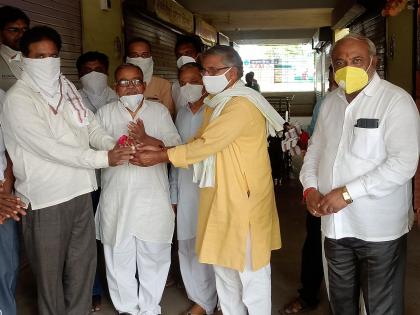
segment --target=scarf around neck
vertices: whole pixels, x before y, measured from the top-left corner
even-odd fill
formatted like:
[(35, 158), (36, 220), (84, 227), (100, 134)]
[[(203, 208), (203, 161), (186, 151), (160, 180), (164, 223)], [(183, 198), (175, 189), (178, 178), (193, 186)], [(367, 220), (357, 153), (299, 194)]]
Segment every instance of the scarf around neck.
[[(243, 81), (239, 80), (231, 87), (212, 97), (208, 97), (203, 101), (206, 105), (214, 109), (210, 118), (210, 122), (218, 118), (221, 114), (227, 103), (234, 97), (246, 97), (259, 110), (266, 120), (266, 128), (267, 136), (270, 135), (275, 136), (277, 131), (283, 130), (283, 125), (285, 121), (266, 99), (258, 92), (250, 88), (246, 87)], [(193, 164), (194, 173), (193, 176), (193, 181), (198, 184), (200, 188), (215, 186), (215, 168), (216, 156), (212, 155), (201, 161)]]

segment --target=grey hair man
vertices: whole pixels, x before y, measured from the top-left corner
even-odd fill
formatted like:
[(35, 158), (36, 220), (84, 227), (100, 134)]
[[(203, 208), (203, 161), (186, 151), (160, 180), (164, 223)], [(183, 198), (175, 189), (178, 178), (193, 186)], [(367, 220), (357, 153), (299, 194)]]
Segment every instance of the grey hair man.
[(377, 61), (374, 44), (367, 38), (352, 34), (338, 41), (333, 48), (331, 56), (335, 80), (340, 87), (327, 96), (321, 108), (317, 124), (305, 158), (300, 177), (304, 190), (308, 211), (313, 215), (321, 217), (321, 228), (325, 238), (325, 253), (328, 264), (329, 292), (333, 314), (354, 315), (359, 314), (359, 291), (361, 287), (368, 314), (404, 314), (404, 282), (407, 235), (413, 220), (411, 181), (418, 165), (420, 133), (419, 113), (411, 96), (400, 88), (380, 78), (375, 70)]

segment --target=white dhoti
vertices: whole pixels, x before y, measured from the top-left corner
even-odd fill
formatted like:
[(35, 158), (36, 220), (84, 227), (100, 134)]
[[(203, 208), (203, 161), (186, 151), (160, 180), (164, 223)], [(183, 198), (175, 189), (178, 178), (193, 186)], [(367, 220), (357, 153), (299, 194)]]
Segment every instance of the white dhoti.
[(190, 300), (199, 305), (206, 310), (206, 314), (213, 314), (215, 308), (217, 303), (217, 298), (215, 277), (215, 273), (212, 265), (199, 263), (197, 257), (195, 249), (195, 238), (191, 239), (178, 241), (179, 247), (179, 260), (181, 273), (182, 277), (188, 297)]
[[(165, 243), (156, 243), (143, 241), (135, 237), (130, 237), (121, 242), (118, 246), (114, 247), (104, 244), (104, 254), (105, 258), (107, 279), (110, 295), (115, 308), (119, 313), (126, 312), (133, 314), (144, 315), (154, 315), (161, 314), (161, 310), (160, 303), (167, 278), (171, 260), (171, 244)], [(138, 282), (135, 276), (137, 271), (138, 275)]]
[(271, 270), (270, 263), (256, 271), (252, 271), (251, 249), (249, 236), (247, 241), (246, 262), (245, 267), (243, 272), (215, 265), (214, 267), (216, 278), (216, 285), (222, 311), (224, 315), (271, 315)]

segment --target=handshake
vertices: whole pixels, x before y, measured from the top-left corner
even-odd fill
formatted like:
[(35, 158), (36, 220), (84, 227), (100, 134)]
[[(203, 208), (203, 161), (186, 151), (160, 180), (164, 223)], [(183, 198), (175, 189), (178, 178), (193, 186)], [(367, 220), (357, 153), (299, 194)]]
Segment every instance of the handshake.
[(131, 122), (128, 126), (129, 136), (125, 135), (121, 136), (113, 149), (108, 152), (109, 166), (117, 166), (128, 162), (134, 165), (145, 167), (154, 165), (168, 161), (166, 150), (163, 142), (147, 135), (145, 131), (143, 122), (138, 119), (135, 123)]

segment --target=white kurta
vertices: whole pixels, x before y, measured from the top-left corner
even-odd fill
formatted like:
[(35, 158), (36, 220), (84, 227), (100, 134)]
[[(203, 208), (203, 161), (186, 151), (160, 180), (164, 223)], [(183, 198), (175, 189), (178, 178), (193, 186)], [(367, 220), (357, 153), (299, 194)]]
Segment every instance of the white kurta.
[[(0, 118), (6, 148), (13, 162), (13, 171), (15, 178), (15, 191), (25, 204), (30, 204), (33, 211), (62, 203), (97, 189), (94, 169), (109, 167), (107, 151), (114, 147), (115, 143), (114, 139), (106, 134), (100, 126), (92, 112), (88, 110), (87, 125), (81, 126), (75, 118), (74, 104), (67, 100), (60, 106), (57, 114), (53, 113), (48, 104), (41, 95), (38, 88), (24, 72), (21, 80), (17, 81), (7, 92)], [(92, 150), (90, 146), (100, 150)]]
[(175, 81), (172, 85), (172, 97), (174, 101), (175, 107), (177, 114), (180, 110), (180, 109), (188, 105), (188, 102), (185, 97), (181, 94), (180, 90), (180, 86), (179, 81)]
[[(177, 204), (177, 234), (178, 240), (188, 240), (196, 237), (198, 215), (199, 197), (199, 188), (197, 184), (193, 182), (193, 169), (192, 165), (187, 168), (176, 168), (172, 165), (171, 172), (171, 200), (173, 204)], [(175, 123), (181, 138), (182, 143), (186, 143), (194, 137), (201, 126), (203, 121), (204, 110), (205, 104), (194, 115), (188, 105), (181, 108), (177, 114), (176, 123)]]
[(118, 100), (118, 96), (116, 94), (114, 90), (113, 90), (109, 87), (107, 87), (103, 92), (101, 95), (93, 96), (94, 95), (89, 95), (85, 90), (81, 89), (80, 88), (79, 92), (82, 98), (84, 105), (94, 113), (96, 113), (98, 109), (105, 105)]
[[(102, 190), (101, 197), (95, 219), (96, 223), (97, 237), (106, 245), (115, 246), (128, 237), (134, 236), (143, 241), (166, 243), (171, 243), (174, 227), (174, 215), (171, 205), (169, 191), (169, 184), (166, 164), (160, 164), (150, 167), (142, 167), (126, 164), (109, 169), (102, 169)], [(166, 146), (174, 146), (180, 144), (180, 138), (167, 108), (162, 104), (145, 100), (134, 120), (142, 119), (147, 134), (164, 142)], [(96, 115), (100, 123), (108, 133), (116, 139), (123, 135), (128, 133), (127, 126), (129, 122), (133, 120), (130, 114), (120, 101), (117, 101), (106, 105), (99, 109)]]

